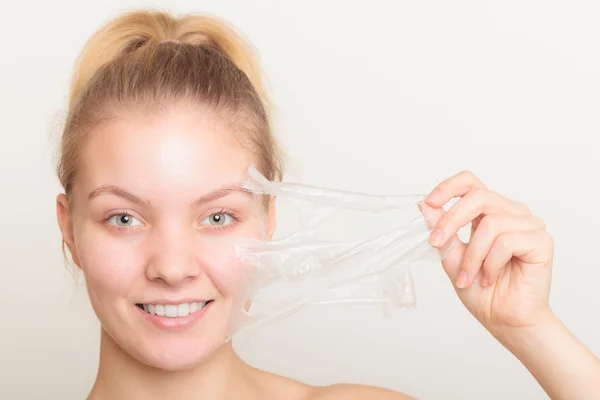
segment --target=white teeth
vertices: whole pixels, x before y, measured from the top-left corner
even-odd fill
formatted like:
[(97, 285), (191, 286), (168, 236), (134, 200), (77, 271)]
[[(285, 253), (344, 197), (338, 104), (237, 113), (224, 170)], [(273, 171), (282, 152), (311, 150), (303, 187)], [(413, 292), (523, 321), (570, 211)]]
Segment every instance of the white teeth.
[(183, 303), (177, 306), (177, 317), (183, 317), (189, 315), (190, 311), (190, 304), (188, 303)]
[(183, 303), (176, 305), (165, 305), (143, 304), (143, 309), (150, 314), (154, 315), (163, 316), (170, 318), (184, 317), (192, 313), (196, 312), (200, 310), (206, 306), (207, 302), (193, 302), (189, 303)]
[(177, 306), (173, 305), (165, 305), (165, 316), (168, 317), (172, 318), (177, 317)]

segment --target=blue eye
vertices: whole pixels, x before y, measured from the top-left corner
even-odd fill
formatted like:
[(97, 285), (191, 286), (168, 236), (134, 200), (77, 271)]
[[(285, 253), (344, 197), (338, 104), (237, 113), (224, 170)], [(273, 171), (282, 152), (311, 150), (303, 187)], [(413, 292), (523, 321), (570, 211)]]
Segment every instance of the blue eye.
[(129, 214), (116, 214), (107, 219), (107, 222), (111, 223), (120, 227), (125, 227), (140, 226), (143, 224), (142, 223)]
[(230, 214), (224, 213), (216, 213), (211, 215), (201, 222), (201, 225), (206, 225), (206, 224), (214, 226), (225, 226), (230, 224), (234, 219)]

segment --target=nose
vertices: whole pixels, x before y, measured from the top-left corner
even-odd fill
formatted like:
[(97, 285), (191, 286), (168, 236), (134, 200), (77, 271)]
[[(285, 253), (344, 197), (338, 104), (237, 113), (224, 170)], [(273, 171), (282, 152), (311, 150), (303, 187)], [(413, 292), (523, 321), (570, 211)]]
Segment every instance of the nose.
[(146, 269), (146, 278), (153, 281), (162, 281), (167, 284), (175, 287), (181, 285), (187, 281), (192, 280), (201, 274), (202, 270), (195, 255), (195, 246), (193, 233), (179, 227), (173, 227), (154, 233), (153, 238), (149, 244), (152, 255)]

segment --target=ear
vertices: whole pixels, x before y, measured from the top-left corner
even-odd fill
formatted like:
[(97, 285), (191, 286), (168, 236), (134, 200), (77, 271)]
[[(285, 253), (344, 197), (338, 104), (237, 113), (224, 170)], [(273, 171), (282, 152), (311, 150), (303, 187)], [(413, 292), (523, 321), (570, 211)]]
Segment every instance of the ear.
[(266, 228), (266, 239), (271, 240), (276, 228), (275, 207), (275, 196), (271, 195), (270, 196), (268, 207), (267, 223)]
[(76, 252), (74, 241), (73, 226), (70, 207), (68, 199), (66, 195), (61, 193), (57, 197), (56, 203), (58, 223), (63, 237), (63, 242), (68, 248), (74, 263), (79, 267), (81, 266)]

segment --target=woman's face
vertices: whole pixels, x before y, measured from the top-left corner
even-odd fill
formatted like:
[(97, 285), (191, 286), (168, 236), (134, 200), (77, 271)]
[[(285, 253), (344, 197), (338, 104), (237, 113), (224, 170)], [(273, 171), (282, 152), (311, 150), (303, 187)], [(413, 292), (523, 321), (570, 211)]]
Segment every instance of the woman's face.
[(58, 215), (63, 235), (76, 263), (83, 271), (92, 305), (104, 329), (117, 344), (138, 360), (155, 367), (174, 370), (197, 364), (219, 347), (227, 336), (229, 323), (242, 306), (241, 290), (244, 280), (242, 266), (235, 256), (234, 247), (239, 238), (259, 238), (271, 235), (273, 225), (262, 209), (262, 200), (238, 189), (249, 166), (253, 161), (251, 153), (237, 145), (226, 125), (212, 117), (199, 115), (183, 108), (156, 116), (135, 116), (106, 123), (90, 132), (81, 151), (81, 160), (73, 186), (71, 215), (67, 212), (65, 195), (58, 197)]

